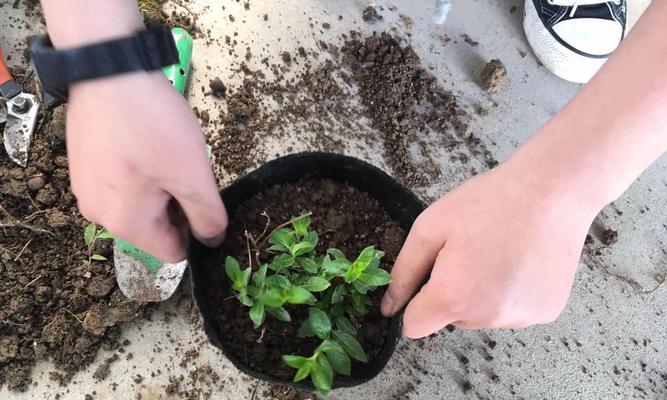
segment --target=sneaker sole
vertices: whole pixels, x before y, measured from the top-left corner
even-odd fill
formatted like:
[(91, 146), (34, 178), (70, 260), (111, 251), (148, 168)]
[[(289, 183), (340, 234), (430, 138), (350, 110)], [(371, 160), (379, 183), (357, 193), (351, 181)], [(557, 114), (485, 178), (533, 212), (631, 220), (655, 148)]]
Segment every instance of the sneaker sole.
[(524, 28), (527, 39), (534, 53), (544, 66), (557, 76), (565, 80), (577, 83), (587, 83), (603, 65), (608, 58), (591, 58), (578, 54), (564, 46), (548, 31), (539, 17), (536, 9), (532, 0), (526, 0), (524, 14)]

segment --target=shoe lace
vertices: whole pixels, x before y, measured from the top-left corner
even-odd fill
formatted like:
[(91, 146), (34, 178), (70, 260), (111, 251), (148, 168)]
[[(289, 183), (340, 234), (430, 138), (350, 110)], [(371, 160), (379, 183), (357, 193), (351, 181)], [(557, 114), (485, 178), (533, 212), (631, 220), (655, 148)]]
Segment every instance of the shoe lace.
[(620, 4), (621, 0), (602, 1), (598, 0), (547, 0), (547, 2), (553, 5), (564, 6), (571, 6), (572, 8), (570, 13), (570, 17), (573, 17), (577, 10), (580, 5), (588, 5), (606, 3), (611, 3)]

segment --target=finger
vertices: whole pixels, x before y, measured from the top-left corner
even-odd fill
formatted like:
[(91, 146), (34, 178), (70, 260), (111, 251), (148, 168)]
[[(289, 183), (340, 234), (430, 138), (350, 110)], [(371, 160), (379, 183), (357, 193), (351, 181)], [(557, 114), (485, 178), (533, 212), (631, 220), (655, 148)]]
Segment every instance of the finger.
[(147, 253), (163, 261), (173, 263), (182, 261), (185, 257), (185, 238), (181, 233), (178, 226), (174, 225), (168, 211), (168, 204), (171, 198), (166, 192), (144, 195), (141, 202), (135, 204), (131, 207), (126, 207), (114, 214), (109, 214), (100, 221), (116, 236), (132, 244)]
[(177, 200), (186, 217), (192, 233), (200, 242), (210, 247), (218, 246), (223, 240), (228, 221), (227, 213), (221, 198), (214, 178), (209, 166), (205, 165), (202, 170), (192, 172), (191, 176), (198, 176), (199, 179), (167, 189)]
[(393, 279), (384, 296), (381, 305), (381, 311), (386, 316), (393, 316), (407, 303), (427, 277), (433, 266), (438, 253), (444, 245), (444, 236), (443, 229), (434, 213), (431, 207), (419, 216), (413, 225), (392, 269), (391, 274)]
[(181, 261), (186, 258), (185, 245), (185, 241), (178, 227), (172, 224), (166, 209), (163, 213), (151, 221), (144, 231), (144, 229), (140, 229), (136, 231), (136, 238), (133, 237), (127, 240), (132, 243), (137, 247), (161, 260), (171, 263), (176, 263)]
[(454, 310), (444, 301), (443, 290), (439, 285), (430, 282), (425, 285), (410, 302), (407, 307), (403, 319), (403, 334), (407, 337), (415, 339), (427, 336), (443, 328), (447, 325), (457, 320), (457, 316)]

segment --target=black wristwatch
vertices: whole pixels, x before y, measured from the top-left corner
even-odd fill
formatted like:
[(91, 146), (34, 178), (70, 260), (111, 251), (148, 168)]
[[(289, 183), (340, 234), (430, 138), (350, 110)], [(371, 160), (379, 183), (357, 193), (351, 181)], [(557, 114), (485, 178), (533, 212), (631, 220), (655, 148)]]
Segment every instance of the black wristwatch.
[(31, 56), (35, 72), (43, 87), (46, 97), (52, 96), (56, 101), (63, 102), (67, 101), (69, 85), (76, 82), (110, 76), (135, 71), (150, 71), (178, 63), (179, 57), (173, 36), (168, 28), (160, 26), (150, 26), (147, 30), (139, 32), (133, 36), (97, 43), (75, 48), (55, 49), (47, 36), (40, 35), (31, 42)]

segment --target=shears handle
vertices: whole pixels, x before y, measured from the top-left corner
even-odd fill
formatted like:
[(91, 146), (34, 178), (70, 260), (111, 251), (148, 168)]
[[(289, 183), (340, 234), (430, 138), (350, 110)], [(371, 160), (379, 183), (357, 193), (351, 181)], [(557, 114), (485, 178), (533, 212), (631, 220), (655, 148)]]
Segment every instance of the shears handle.
[(6, 65), (3, 51), (0, 48), (0, 85), (1, 85), (9, 81), (14, 80), (13, 79)]

